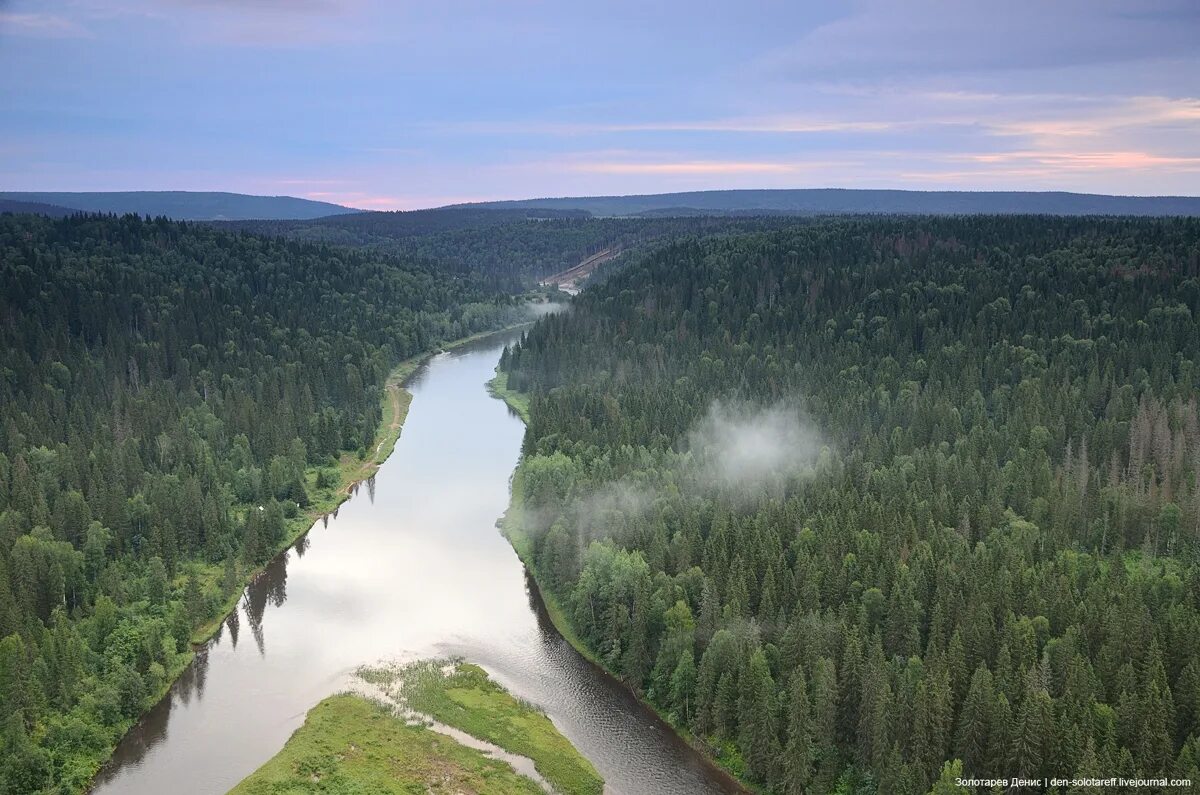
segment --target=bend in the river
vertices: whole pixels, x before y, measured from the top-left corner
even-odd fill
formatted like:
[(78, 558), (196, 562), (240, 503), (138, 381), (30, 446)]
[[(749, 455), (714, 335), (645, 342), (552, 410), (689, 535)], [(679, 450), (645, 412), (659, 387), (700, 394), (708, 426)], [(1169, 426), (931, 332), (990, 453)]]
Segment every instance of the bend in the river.
[(346, 688), (350, 674), (361, 664), (452, 654), (479, 664), (511, 692), (540, 706), (604, 777), (611, 792), (629, 795), (739, 792), (740, 787), (691, 748), (627, 689), (583, 658), (555, 631), (517, 556), (494, 525), (508, 502), (508, 480), (518, 458), (524, 425), (484, 389), (508, 336), (489, 338), (432, 359), (407, 384), (415, 396), (396, 450), (365, 489), (280, 556), (246, 590), (239, 606), (170, 691), (122, 741), (93, 788), (103, 795), (211, 795), (225, 792), (276, 753), (318, 700)]

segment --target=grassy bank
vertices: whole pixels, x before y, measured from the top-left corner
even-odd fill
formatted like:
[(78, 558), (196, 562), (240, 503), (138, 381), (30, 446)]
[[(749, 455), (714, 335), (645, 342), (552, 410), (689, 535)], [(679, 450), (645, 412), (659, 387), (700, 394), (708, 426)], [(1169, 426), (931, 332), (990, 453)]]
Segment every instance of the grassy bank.
[[(526, 532), (524, 519), (523, 482), (519, 463), (512, 480), (509, 507), (499, 524), (501, 530), (536, 583), (542, 600), (557, 631), (579, 654), (602, 668), (615, 677), (576, 633), (565, 608), (551, 591), (544, 587), (533, 558), (532, 543)], [(494, 379), (488, 382), (489, 392), (495, 397), (504, 401), (520, 415), (525, 423), (529, 422), (530, 395), (508, 388), (508, 373), (498, 371)]]
[(231, 791), (231, 795), (280, 795), (284, 793), (322, 793), (326, 795), (361, 795), (365, 793), (495, 793), (499, 795), (542, 795), (542, 788), (529, 779), (516, 773), (510, 766), (421, 725), (411, 725), (395, 715), (391, 709), (360, 696), (347, 694), (329, 697), (310, 710), (302, 727), (295, 732), (280, 752)]
[[(373, 475), (392, 452), (399, 437), (413, 397), (403, 386), (403, 382), (427, 359), (435, 354), (431, 352), (404, 360), (389, 374), (382, 398), (382, 420), (367, 454), (360, 458), (356, 452), (343, 451), (334, 467), (310, 466), (305, 471), (305, 485), (310, 501), (307, 507), (286, 520), (286, 532), (269, 559), (293, 544), (321, 518), (330, 514), (352, 495), (355, 486)], [(238, 585), (228, 594), (214, 616), (196, 628), (191, 639), (193, 644), (201, 644), (211, 638), (236, 606), (245, 585), (262, 571), (263, 565), (237, 572)], [(207, 593), (219, 592), (225, 573), (223, 564), (192, 564), (183, 569), (196, 575)]]
[[(391, 454), (398, 440), (412, 400), (412, 395), (403, 385), (423, 363), (440, 352), (451, 350), (481, 339), (528, 325), (521, 323), (493, 331), (483, 332), (443, 343), (435, 349), (400, 362), (389, 374), (381, 398), (382, 420), (370, 447), (361, 455), (353, 451), (343, 451), (334, 466), (309, 466), (305, 473), (305, 485), (310, 501), (308, 506), (286, 521), (286, 531), (282, 540), (272, 552), (271, 558), (291, 546), (321, 518), (334, 512), (353, 492), (355, 486), (371, 477)], [(234, 610), (246, 584), (261, 572), (263, 565), (243, 570), (240, 565), (235, 573), (237, 586), (224, 594), (225, 565), (193, 561), (183, 566), (175, 584), (182, 591), (189, 573), (197, 578), (203, 593), (219, 595), (220, 604), (211, 617), (196, 628), (191, 637), (192, 644), (200, 645), (215, 635), (228, 615)]]
[(608, 671), (599, 659), (576, 634), (565, 608), (551, 591), (542, 586), (533, 557), (532, 543), (526, 531), (523, 513), (523, 483), (519, 467), (512, 479), (509, 508), (500, 522), (501, 531), (513, 547), (524, 566), (538, 585), (539, 594), (555, 628), (564, 639), (582, 656)]
[(603, 781), (592, 765), (555, 728), (547, 716), (535, 707), (517, 699), (487, 677), (486, 673), (476, 666), (464, 663), (448, 666), (442, 660), (418, 663), (394, 669), (367, 669), (359, 673), (366, 680), (385, 687), (395, 686), (404, 705), (439, 722), (531, 760), (538, 772), (562, 795), (599, 795), (603, 789)]
[(498, 371), (493, 379), (487, 382), (487, 387), (490, 394), (503, 401), (516, 411), (525, 423), (529, 423), (530, 399), (527, 394), (513, 390), (508, 387), (508, 373)]
[[(534, 581), (553, 625), (560, 635), (582, 656), (599, 667), (614, 678), (620, 680), (620, 676), (609, 668), (577, 634), (566, 608), (552, 591), (544, 586), (544, 578), (540, 577), (533, 555), (532, 542), (528, 535), (524, 518), (523, 485), (519, 463), (512, 480), (509, 508), (498, 524)], [(741, 758), (729, 748), (714, 750), (711, 746), (696, 739), (687, 727), (679, 725), (654, 705), (639, 696), (639, 701), (655, 713), (680, 736), (699, 752), (737, 780), (748, 791), (754, 791), (753, 785), (743, 780), (743, 764)], [(496, 378), (488, 383), (490, 393), (505, 402), (520, 414), (525, 423), (529, 422), (528, 408), (530, 399), (528, 395), (507, 388), (507, 373), (498, 373)]]

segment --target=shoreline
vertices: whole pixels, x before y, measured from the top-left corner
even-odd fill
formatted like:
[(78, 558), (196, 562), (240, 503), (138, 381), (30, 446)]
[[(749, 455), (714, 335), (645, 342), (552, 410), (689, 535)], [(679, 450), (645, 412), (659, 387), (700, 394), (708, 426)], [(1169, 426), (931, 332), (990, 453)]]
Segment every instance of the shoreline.
[[(753, 793), (759, 791), (738, 776), (730, 769), (689, 731), (678, 726), (600, 660), (577, 635), (563, 607), (556, 596), (543, 586), (531, 556), (530, 539), (521, 526), (522, 501), (519, 492), (521, 485), (515, 473), (510, 482), (510, 501), (508, 509), (497, 522), (497, 526), (519, 558), (555, 630), (576, 652), (606, 675), (630, 691), (639, 704), (651, 711), (682, 740), (744, 792)], [(495, 398), (503, 401), (529, 425), (528, 396), (508, 389), (506, 375), (498, 372), (496, 378), (487, 382), (488, 391)]]
[[(311, 771), (358, 784), (355, 792), (415, 792), (443, 780), (446, 773), (455, 774), (462, 791), (578, 795), (600, 795), (605, 784), (590, 762), (564, 737), (541, 710), (513, 696), (477, 666), (454, 657), (421, 659), (410, 663), (360, 667), (348, 689), (327, 697), (308, 710), (303, 723), (276, 754), (229, 790), (236, 795), (294, 790), (310, 781)], [(337, 705), (356, 711), (331, 724), (326, 718)], [(387, 732), (387, 744), (363, 743), (360, 738), (372, 736), (381, 741), (380, 728)], [(396, 759), (405, 759), (403, 770), (395, 769)]]
[[(405, 385), (433, 357), (476, 341), (530, 326), (534, 321), (524, 321), (441, 343), (435, 347), (399, 362), (385, 380), (381, 400), (385, 410), (373, 442), (372, 453), (360, 461), (354, 453), (343, 452), (338, 463), (339, 480), (323, 499), (314, 500), (313, 504), (295, 517), (288, 519), (285, 536), (263, 563), (239, 574), (239, 586), (221, 605), (215, 616), (194, 629), (189, 639), (190, 649), (179, 657), (178, 666), (168, 671), (163, 684), (139, 715), (122, 730), (118, 739), (92, 774), (82, 793), (93, 792), (99, 776), (112, 760), (112, 754), (120, 744), (145, 718), (152, 708), (168, 697), (184, 672), (193, 664), (196, 654), (210, 643), (239, 604), (246, 590), (272, 562), (285, 554), (323, 519), (336, 513), (341, 504), (357, 494), (359, 486), (374, 475), (391, 454), (402, 432), (412, 398)], [(309, 484), (314, 482), (318, 471), (326, 467), (306, 467), (305, 477)], [(214, 573), (219, 566), (213, 564), (208, 567)], [(183, 576), (181, 572), (173, 584)]]
[[(290, 530), (264, 563), (245, 573), (241, 588), (221, 610), (218, 615), (194, 631), (191, 640), (194, 652), (211, 640), (235, 608), (245, 590), (279, 555), (283, 554), (308, 533), (322, 519), (334, 515), (343, 503), (355, 495), (360, 485), (371, 478), (391, 455), (400, 437), (412, 398), (405, 386), (415, 373), (433, 357), (476, 341), (533, 325), (531, 320), (441, 343), (436, 348), (408, 358), (396, 365), (385, 380), (381, 402), (393, 412), (390, 422), (385, 414), (376, 433), (372, 454), (360, 462), (354, 460), (354, 454), (344, 452), (339, 460), (340, 482), (332, 488), (332, 499), (327, 498), (288, 521)], [(306, 479), (313, 480), (319, 467), (309, 467), (306, 471)]]

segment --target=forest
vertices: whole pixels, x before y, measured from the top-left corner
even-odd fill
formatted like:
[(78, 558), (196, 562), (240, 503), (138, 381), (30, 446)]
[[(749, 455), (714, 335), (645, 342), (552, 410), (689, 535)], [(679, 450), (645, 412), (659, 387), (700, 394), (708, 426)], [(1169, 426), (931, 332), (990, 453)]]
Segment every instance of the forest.
[(193, 631), (220, 612), (249, 574), (285, 542), (286, 524), (335, 482), (339, 454), (362, 450), (376, 437), (384, 379), (397, 363), (449, 340), (509, 324), (525, 315), (518, 301), (487, 286), (481, 278), (420, 259), (264, 239), (166, 219), (78, 215), (56, 220), (35, 216), (0, 215), (0, 717), (0, 792), (79, 792), (136, 717), (157, 699), (190, 657)]
[(774, 230), (681, 239), (637, 258), (574, 300), (572, 311), (541, 319), (500, 361), (507, 388), (530, 396), (530, 419), (512, 495), (538, 583), (591, 653), (753, 787), (772, 793), (956, 793), (955, 777), (1200, 776), (1200, 224), (1193, 220), (984, 217), (824, 220)]
[(383, 383), (396, 364), (449, 340), (514, 323), (526, 314), (514, 292), (599, 245), (627, 250), (562, 312), (542, 319), (500, 358), (505, 389), (530, 401), (522, 460), (513, 480), (513, 513), (538, 584), (587, 651), (751, 787), (770, 793), (915, 793), (946, 791), (955, 777), (1108, 775), (1200, 777), (1200, 230), (1198, 221), (1041, 217), (648, 219), (545, 218), (481, 213), (410, 219), (403, 235), (372, 226), (340, 240), (265, 224), (244, 229), (128, 216), (0, 216), (0, 750), (0, 792), (80, 792), (122, 735), (191, 659), (192, 642), (337, 481), (339, 459), (365, 454), (380, 424)]
[(739, 218), (701, 217), (628, 218), (594, 217), (586, 211), (536, 208), (490, 209), (469, 206), (427, 210), (361, 213), (298, 221), (255, 221), (220, 223), (222, 227), (293, 240), (351, 247), (434, 260), (451, 269), (470, 271), (496, 289), (519, 293), (543, 278), (571, 267), (602, 249), (641, 250), (681, 235), (697, 235), (793, 226), (803, 222), (797, 219), (762, 217)]

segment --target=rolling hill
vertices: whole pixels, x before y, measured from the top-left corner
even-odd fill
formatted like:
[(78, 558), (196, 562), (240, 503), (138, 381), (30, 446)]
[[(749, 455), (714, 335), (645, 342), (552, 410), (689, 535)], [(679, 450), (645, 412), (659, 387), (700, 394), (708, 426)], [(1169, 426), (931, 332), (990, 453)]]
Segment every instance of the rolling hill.
[[(0, 202), (34, 203), (90, 212), (165, 216), (178, 220), (298, 220), (360, 212), (355, 209), (331, 203), (286, 196), (262, 196), (223, 192), (163, 191), (130, 191), (126, 192), (0, 192)], [(51, 213), (41, 210), (27, 209), (23, 212)]]
[(597, 215), (616, 216), (653, 215), (657, 216), (771, 214), (801, 215), (844, 214), (934, 214), (938, 215), (983, 214), (1106, 215), (1153, 216), (1200, 216), (1200, 197), (1165, 196), (1157, 197), (1123, 196), (1061, 192), (865, 190), (827, 188), (822, 189), (766, 190), (720, 190), (642, 195), (546, 198), (479, 203), (465, 206), (503, 209), (532, 208), (585, 210)]
[(73, 214), (76, 210), (66, 207), (41, 202), (23, 201), (0, 198), (0, 213), (29, 214), (43, 215), (54, 218), (64, 217)]

